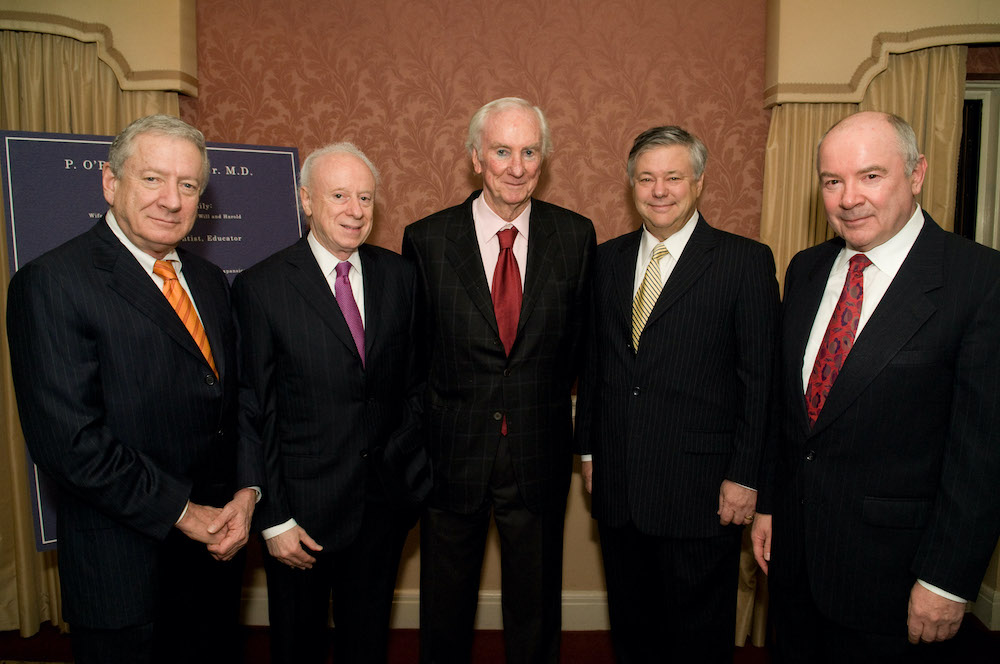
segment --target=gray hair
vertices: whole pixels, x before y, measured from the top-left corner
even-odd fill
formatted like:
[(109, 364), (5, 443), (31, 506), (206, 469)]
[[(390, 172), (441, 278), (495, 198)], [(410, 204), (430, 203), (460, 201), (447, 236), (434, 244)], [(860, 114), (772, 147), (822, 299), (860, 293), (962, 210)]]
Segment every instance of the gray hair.
[(301, 167), (299, 181), (300, 187), (310, 188), (312, 173), (316, 160), (324, 156), (335, 154), (350, 154), (361, 160), (371, 171), (377, 187), (380, 182), (380, 175), (377, 169), (368, 157), (353, 143), (345, 141), (329, 144), (314, 151), (306, 158)]
[(628, 155), (627, 170), (630, 184), (634, 184), (635, 165), (638, 158), (643, 153), (658, 147), (667, 147), (677, 145), (687, 147), (695, 180), (702, 178), (706, 166), (708, 155), (706, 146), (698, 137), (677, 126), (660, 126), (646, 130), (637, 136)]
[[(896, 133), (897, 144), (904, 163), (904, 173), (907, 178), (913, 173), (920, 157), (920, 152), (914, 130), (908, 122), (900, 116), (890, 113), (881, 113)], [(845, 121), (857, 114), (853, 114), (835, 123), (825, 132), (817, 145), (816, 158), (817, 172), (820, 167), (820, 160), (819, 155), (823, 142), (830, 133)]]
[(492, 114), (513, 108), (522, 108), (534, 112), (539, 124), (541, 136), (540, 152), (543, 159), (548, 157), (552, 150), (552, 145), (548, 123), (542, 110), (524, 99), (516, 97), (504, 97), (487, 103), (475, 112), (470, 121), (465, 146), (470, 155), (473, 150), (480, 151), (483, 129), (487, 120)]
[(123, 174), (124, 165), (134, 152), (134, 139), (143, 134), (157, 134), (186, 140), (192, 143), (198, 150), (202, 160), (201, 194), (208, 185), (210, 166), (204, 136), (202, 132), (176, 117), (161, 114), (142, 117), (132, 122), (115, 137), (109, 149), (108, 164), (116, 178), (120, 178)]

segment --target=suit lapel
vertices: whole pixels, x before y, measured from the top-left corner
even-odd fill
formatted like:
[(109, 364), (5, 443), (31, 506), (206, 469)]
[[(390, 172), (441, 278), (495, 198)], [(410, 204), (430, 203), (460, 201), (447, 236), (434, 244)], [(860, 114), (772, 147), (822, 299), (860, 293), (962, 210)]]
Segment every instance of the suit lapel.
[(322, 272), (309, 246), (307, 239), (304, 237), (292, 246), (286, 258), (286, 263), (289, 267), (289, 281), (294, 289), (300, 294), (305, 303), (315, 311), (323, 322), (360, 362), (360, 356), (346, 321), (329, 286), (326, 276)]
[(379, 256), (366, 245), (362, 245), (359, 249), (362, 265), (364, 285), (365, 313), (365, 352), (366, 360), (372, 356), (372, 348), (379, 331), (381, 318), (380, 303), (388, 301), (385, 293), (386, 283), (385, 270)]
[(448, 245), (446, 249), (446, 256), (460, 282), (467, 292), (471, 301), (495, 332), (499, 334), (491, 295), (485, 273), (472, 214), (472, 202), (477, 194), (473, 194), (463, 205), (462, 213), (451, 218), (447, 229)]
[(541, 207), (536, 204), (532, 208), (529, 218), (529, 235), (522, 303), (518, 324), (518, 335), (520, 335), (543, 290), (551, 271), (551, 263), (548, 259), (555, 229), (555, 221), (538, 209)]
[(618, 247), (618, 254), (612, 265), (612, 278), (613, 298), (619, 305), (621, 313), (630, 331), (634, 298), (633, 294), (636, 264), (641, 240), (642, 228), (626, 237), (625, 241)]
[(943, 284), (943, 244), (940, 240), (942, 231), (933, 221), (925, 217), (925, 225), (897, 274), (848, 355), (813, 429), (814, 434), (839, 417), (935, 312), (936, 307), (925, 294)]
[(670, 308), (673, 304), (697, 282), (701, 275), (712, 263), (712, 252), (719, 241), (715, 231), (699, 216), (696, 226), (681, 255), (663, 288), (646, 323), (647, 327), (651, 325)]
[[(160, 329), (188, 352), (203, 362), (203, 355), (189, 332), (163, 294), (128, 249), (123, 245), (102, 220), (95, 227), (98, 241), (95, 245), (93, 257), (95, 268), (110, 272), (109, 287), (147, 317)], [(209, 336), (209, 342), (222, 344), (220, 330), (216, 328), (213, 336)]]

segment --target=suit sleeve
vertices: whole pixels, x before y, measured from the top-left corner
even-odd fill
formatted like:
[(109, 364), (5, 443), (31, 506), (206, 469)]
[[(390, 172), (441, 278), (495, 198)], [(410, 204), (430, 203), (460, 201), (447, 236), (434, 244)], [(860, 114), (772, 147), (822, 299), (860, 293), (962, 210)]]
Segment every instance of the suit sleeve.
[(255, 474), (262, 479), (262, 499), (256, 510), (255, 519), (257, 526), (261, 530), (283, 523), (292, 518), (282, 477), (279, 445), (276, 430), (276, 352), (268, 317), (257, 295), (246, 278), (238, 277), (234, 283), (232, 293), (238, 336), (240, 376), (239, 401), (239, 434), (242, 447), (253, 450), (249, 455), (258, 466)]
[(997, 480), (1000, 476), (1000, 446), (996, 437), (1000, 431), (1000, 264), (995, 259), (988, 264), (993, 268), (974, 271), (968, 283), (984, 289), (986, 293), (963, 334), (955, 364), (951, 418), (944, 454), (941, 482), (932, 514), (914, 561), (912, 571), (922, 580), (961, 597), (972, 598), (977, 596), (984, 571), (1000, 535), (1000, 503), (996, 495)]
[(71, 293), (60, 274), (45, 265), (29, 264), (15, 274), (9, 289), (7, 322), (12, 368), (22, 428), (33, 460), (63, 491), (121, 523), (153, 538), (164, 538), (180, 516), (191, 492), (191, 480), (165, 472), (153, 459), (118, 439), (108, 424), (99, 345), (101, 330), (95, 330), (86, 310), (103, 306), (95, 294), (88, 302), (81, 293)]
[(736, 371), (741, 391), (741, 408), (734, 438), (734, 450), (726, 476), (730, 480), (748, 487), (756, 488), (767, 431), (779, 313), (779, 299), (773, 256), (769, 248), (755, 243), (747, 261), (747, 269), (740, 275), (741, 289), (736, 303), (735, 320), (736, 350)]

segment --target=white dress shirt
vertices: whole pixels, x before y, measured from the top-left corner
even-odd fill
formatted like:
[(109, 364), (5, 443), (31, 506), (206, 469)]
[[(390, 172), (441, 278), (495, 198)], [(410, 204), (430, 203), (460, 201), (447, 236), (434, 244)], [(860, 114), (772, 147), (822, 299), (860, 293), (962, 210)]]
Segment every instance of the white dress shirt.
[(497, 233), (512, 226), (518, 230), (512, 249), (519, 269), (522, 291), (523, 293), (528, 243), (529, 221), (531, 206), (531, 200), (519, 216), (509, 223), (501, 218), (487, 205), (481, 194), (472, 202), (472, 210), (475, 229), (488, 285), (492, 293), (492, 284), (500, 249)]

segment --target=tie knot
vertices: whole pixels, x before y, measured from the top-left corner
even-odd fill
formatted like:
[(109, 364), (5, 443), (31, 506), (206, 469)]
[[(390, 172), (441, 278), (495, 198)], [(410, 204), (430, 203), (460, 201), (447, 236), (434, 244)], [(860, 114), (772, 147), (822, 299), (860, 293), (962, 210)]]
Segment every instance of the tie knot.
[(872, 264), (871, 260), (864, 254), (860, 253), (853, 256), (850, 260), (850, 271), (855, 274), (860, 273), (867, 267)]
[(501, 250), (512, 248), (517, 232), (516, 228), (514, 226), (498, 231), (497, 235)]
[(654, 246), (651, 256), (651, 260), (657, 262), (669, 253), (663, 241)]
[(165, 281), (176, 280), (177, 276), (171, 261), (161, 260), (156, 260), (153, 269), (153, 273), (160, 277)]
[(348, 261), (343, 261), (338, 264), (335, 269), (337, 274), (337, 278), (346, 278), (349, 272), (351, 265)]

